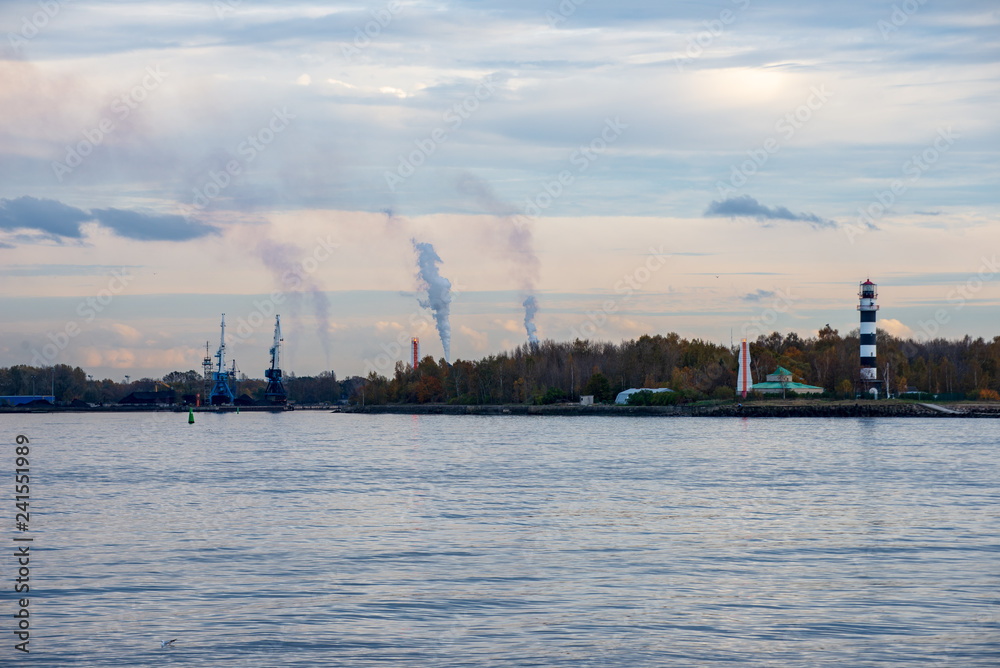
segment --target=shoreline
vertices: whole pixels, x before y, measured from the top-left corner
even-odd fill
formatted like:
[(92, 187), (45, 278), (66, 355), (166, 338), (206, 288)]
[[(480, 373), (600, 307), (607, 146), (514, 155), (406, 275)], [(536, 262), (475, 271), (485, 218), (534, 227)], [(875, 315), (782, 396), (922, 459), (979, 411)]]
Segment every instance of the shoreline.
[(19, 407), (0, 407), (0, 414), (97, 413), (140, 413), (157, 412), (186, 413), (190, 409), (197, 413), (208, 413), (325, 411), (331, 413), (384, 415), (456, 415), (483, 416), (506, 415), (537, 416), (692, 417), (755, 417), (759, 418), (808, 417), (824, 418), (891, 417), (936, 418), (1000, 418), (1000, 405), (969, 403), (955, 403), (947, 407), (935, 404), (888, 401), (840, 402), (754, 402), (740, 406), (736, 404), (664, 406), (644, 406), (555, 404), (542, 406), (518, 404), (466, 405), (442, 404), (400, 404), (357, 406), (296, 406), (292, 407), (252, 406), (191, 407), (187, 406), (123, 406), (117, 405), (82, 407), (77, 406)]
[(452, 415), (590, 416), (655, 417), (757, 417), (761, 418), (808, 417), (826, 418), (837, 417), (853, 418), (864, 417), (1000, 418), (1000, 406), (959, 405), (951, 409), (931, 404), (876, 402), (868, 401), (855, 403), (788, 403), (735, 405), (690, 406), (550, 405), (545, 406), (525, 405), (380, 405), (361, 407), (355, 406), (342, 408), (337, 412), (363, 414)]

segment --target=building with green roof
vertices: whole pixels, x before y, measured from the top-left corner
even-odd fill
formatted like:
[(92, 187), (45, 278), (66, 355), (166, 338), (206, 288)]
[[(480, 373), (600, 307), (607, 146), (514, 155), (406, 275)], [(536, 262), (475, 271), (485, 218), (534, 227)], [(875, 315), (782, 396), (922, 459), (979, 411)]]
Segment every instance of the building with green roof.
[(793, 376), (791, 372), (783, 367), (779, 366), (774, 373), (767, 375), (766, 382), (754, 383), (752, 390), (767, 394), (780, 393), (792, 391), (798, 394), (819, 394), (823, 392), (824, 388), (796, 382), (793, 381)]

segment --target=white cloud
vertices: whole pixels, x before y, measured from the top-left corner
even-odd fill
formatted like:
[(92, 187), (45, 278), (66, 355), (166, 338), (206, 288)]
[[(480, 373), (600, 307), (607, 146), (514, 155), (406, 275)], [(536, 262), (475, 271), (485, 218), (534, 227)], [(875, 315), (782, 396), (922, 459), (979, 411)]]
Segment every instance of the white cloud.
[(489, 345), (489, 337), (487, 333), (477, 331), (465, 325), (460, 325), (460, 332), (468, 338), (473, 348), (478, 352), (482, 352), (488, 349)]
[(407, 92), (402, 90), (398, 88), (386, 86), (378, 88), (379, 92), (386, 94), (393, 95), (401, 99), (408, 97)]
[(119, 323), (115, 323), (111, 325), (111, 329), (117, 333), (126, 343), (135, 344), (143, 340), (143, 334), (138, 330), (133, 327)]
[(500, 320), (502, 319), (497, 319), (493, 322), (503, 328), (503, 330), (517, 334), (524, 331), (523, 323), (510, 319)]
[(878, 320), (878, 327), (893, 336), (904, 339), (908, 339), (914, 337), (914, 331), (908, 326), (896, 319), (886, 318)]

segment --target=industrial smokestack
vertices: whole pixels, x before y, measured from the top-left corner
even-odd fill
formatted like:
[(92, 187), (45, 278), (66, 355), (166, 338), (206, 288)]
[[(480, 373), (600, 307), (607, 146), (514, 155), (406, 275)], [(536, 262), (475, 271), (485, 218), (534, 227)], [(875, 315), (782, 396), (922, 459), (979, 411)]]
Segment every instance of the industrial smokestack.
[(418, 278), (421, 283), (421, 288), (427, 291), (427, 300), (418, 300), (421, 306), (432, 310), (443, 348), (446, 362), (450, 362), (450, 353), (451, 333), (449, 320), (451, 297), (451, 281), (441, 276), (437, 265), (442, 262), (430, 243), (418, 242), (414, 239), (410, 239), (418, 255), (417, 259), (419, 268)]
[(533, 295), (529, 295), (524, 300), (522, 305), (525, 309), (524, 323), (529, 343), (533, 348), (538, 346), (538, 338), (536, 334), (536, 327), (534, 323), (534, 318), (538, 308), (536, 299)]

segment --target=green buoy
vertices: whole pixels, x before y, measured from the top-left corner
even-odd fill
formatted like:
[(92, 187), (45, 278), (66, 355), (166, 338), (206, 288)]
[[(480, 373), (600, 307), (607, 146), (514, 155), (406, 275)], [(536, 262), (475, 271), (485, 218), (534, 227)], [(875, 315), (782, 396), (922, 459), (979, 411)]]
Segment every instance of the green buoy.
[(188, 423), (193, 425), (195, 421), (193, 413), (193, 408), (189, 408), (189, 414)]

